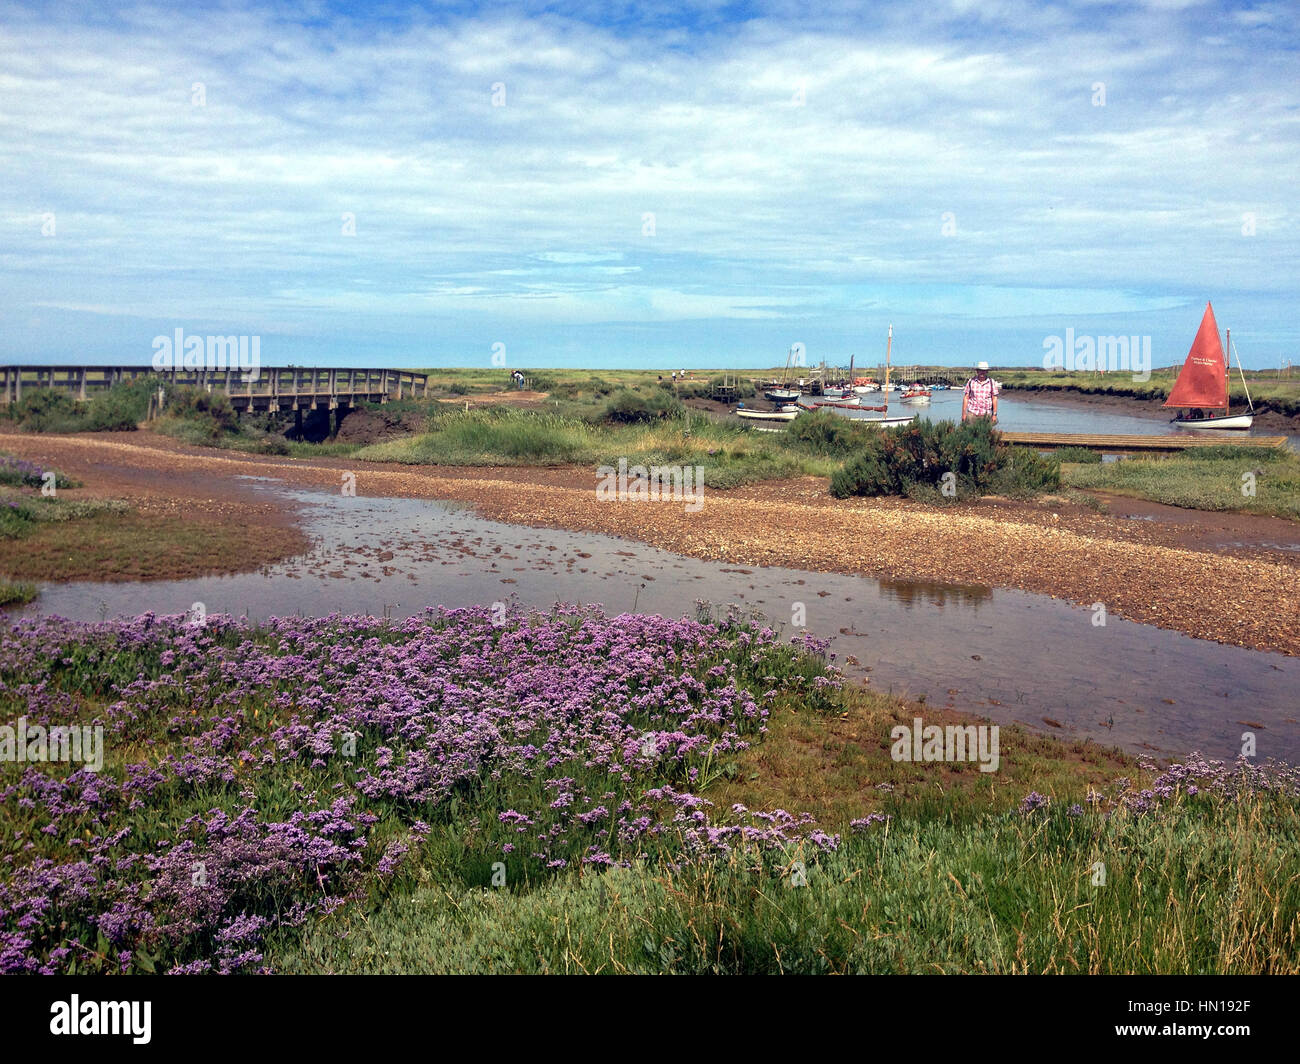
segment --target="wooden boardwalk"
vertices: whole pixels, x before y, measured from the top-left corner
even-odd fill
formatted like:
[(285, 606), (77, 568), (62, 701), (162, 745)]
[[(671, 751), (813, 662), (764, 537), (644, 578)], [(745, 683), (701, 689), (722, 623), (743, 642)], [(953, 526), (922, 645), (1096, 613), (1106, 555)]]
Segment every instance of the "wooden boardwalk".
[(224, 392), (236, 410), (259, 410), (271, 412), (320, 408), (332, 410), (362, 402), (377, 403), (428, 396), (428, 378), (424, 374), (388, 369), (283, 367), (261, 367), (256, 379), (247, 379), (240, 370), (183, 369), (159, 371), (149, 366), (1, 366), (3, 404), (20, 401), (26, 389), (56, 388), (81, 401), (119, 382), (152, 376), (163, 390), (183, 384), (211, 392)]
[(1005, 442), (1045, 449), (1072, 446), (1102, 451), (1144, 451), (1173, 452), (1203, 447), (1229, 445), (1271, 448), (1286, 447), (1288, 437), (1284, 436), (1254, 436), (1241, 432), (1232, 432), (1214, 436), (1205, 436), (1186, 434), (1164, 435), (1122, 435), (1016, 432), (1002, 432)]

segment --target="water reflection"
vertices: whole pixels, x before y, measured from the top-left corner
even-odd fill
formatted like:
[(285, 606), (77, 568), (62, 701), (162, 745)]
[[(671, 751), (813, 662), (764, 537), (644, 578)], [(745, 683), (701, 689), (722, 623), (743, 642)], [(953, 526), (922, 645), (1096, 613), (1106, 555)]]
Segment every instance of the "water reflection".
[(940, 608), (951, 604), (976, 607), (980, 604), (992, 601), (993, 589), (980, 585), (948, 584), (915, 580), (896, 580), (880, 579), (879, 584), (882, 593), (905, 606), (928, 605)]

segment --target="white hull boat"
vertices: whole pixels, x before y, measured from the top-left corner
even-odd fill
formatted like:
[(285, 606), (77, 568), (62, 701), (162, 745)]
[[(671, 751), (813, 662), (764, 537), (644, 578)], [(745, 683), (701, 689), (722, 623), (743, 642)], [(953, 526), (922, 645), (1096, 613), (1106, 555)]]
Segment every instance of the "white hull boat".
[(734, 411), (737, 416), (748, 420), (774, 422), (789, 422), (799, 415), (800, 410), (785, 410), (763, 411), (746, 408), (739, 408)]
[[(1164, 406), (1183, 409), (1183, 413), (1170, 421), (1175, 428), (1248, 431), (1253, 425), (1253, 407), (1239, 357), (1238, 364), (1250, 411), (1232, 414), (1229, 408), (1228, 377), (1230, 373), (1229, 356), (1221, 342), (1211, 305), (1208, 301), (1200, 327), (1183, 366)], [(1233, 350), (1228, 330), (1228, 351)]]
[(1184, 417), (1172, 419), (1171, 424), (1179, 428), (1211, 429), (1216, 430), (1247, 430), (1251, 428), (1253, 423), (1253, 415), (1248, 413), (1240, 414), (1198, 418)]

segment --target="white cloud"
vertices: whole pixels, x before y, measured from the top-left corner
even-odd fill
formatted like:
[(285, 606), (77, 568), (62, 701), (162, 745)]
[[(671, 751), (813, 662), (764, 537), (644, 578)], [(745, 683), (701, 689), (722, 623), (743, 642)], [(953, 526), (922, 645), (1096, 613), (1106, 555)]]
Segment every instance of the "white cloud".
[[(718, 4), (695, 13), (702, 30), (691, 34), (667, 6), (654, 33), (496, 7), (481, 18), (386, 24), (301, 23), (254, 8), (126, 9), (117, 20), (10, 8), (0, 34), (0, 172), (6, 192), (0, 244), (6, 300), (15, 306), (124, 307), (163, 317), (238, 306), (245, 315), (395, 316), (432, 311), (576, 322), (770, 318), (854, 314), (849, 292), (871, 284), (883, 300), (913, 298), (888, 286), (931, 286), (948, 300), (917, 299), (930, 313), (1008, 314), (1042, 304), (1026, 292), (1098, 290), (1087, 305), (1126, 310), (1220, 284), (1279, 293), (1300, 283), (1290, 186), (1300, 166), (1289, 48), (1260, 43), (1259, 34), (1294, 33), (1295, 15), (1269, 4), (1210, 23), (1194, 4), (1160, 0), (1099, 11), (962, 2), (938, 13), (926, 4), (892, 5), (866, 20), (853, 5), (832, 4), (813, 18), (771, 3), (751, 22), (727, 25)], [(43, 212), (56, 212), (57, 236), (40, 235)], [(493, 83), (505, 83), (505, 107), (492, 106)], [(1210, 51), (1199, 37), (1210, 29), (1225, 43)], [(1245, 213), (1256, 216), (1256, 237), (1241, 235)], [(1093, 106), (1094, 83), (1106, 84), (1106, 106)], [(1162, 293), (1135, 304), (1126, 292)]]

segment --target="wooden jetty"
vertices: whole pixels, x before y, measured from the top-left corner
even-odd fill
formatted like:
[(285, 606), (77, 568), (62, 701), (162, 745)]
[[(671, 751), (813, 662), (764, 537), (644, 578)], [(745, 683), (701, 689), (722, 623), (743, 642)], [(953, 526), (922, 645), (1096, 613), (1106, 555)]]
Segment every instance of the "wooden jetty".
[(1008, 443), (1047, 449), (1070, 446), (1102, 451), (1124, 452), (1137, 451), (1172, 452), (1211, 446), (1243, 446), (1269, 448), (1281, 448), (1287, 445), (1287, 436), (1253, 436), (1236, 433), (1231, 436), (1201, 436), (1186, 434), (1158, 435), (1119, 434), (1115, 435), (1023, 432), (1002, 432), (1002, 438)]

